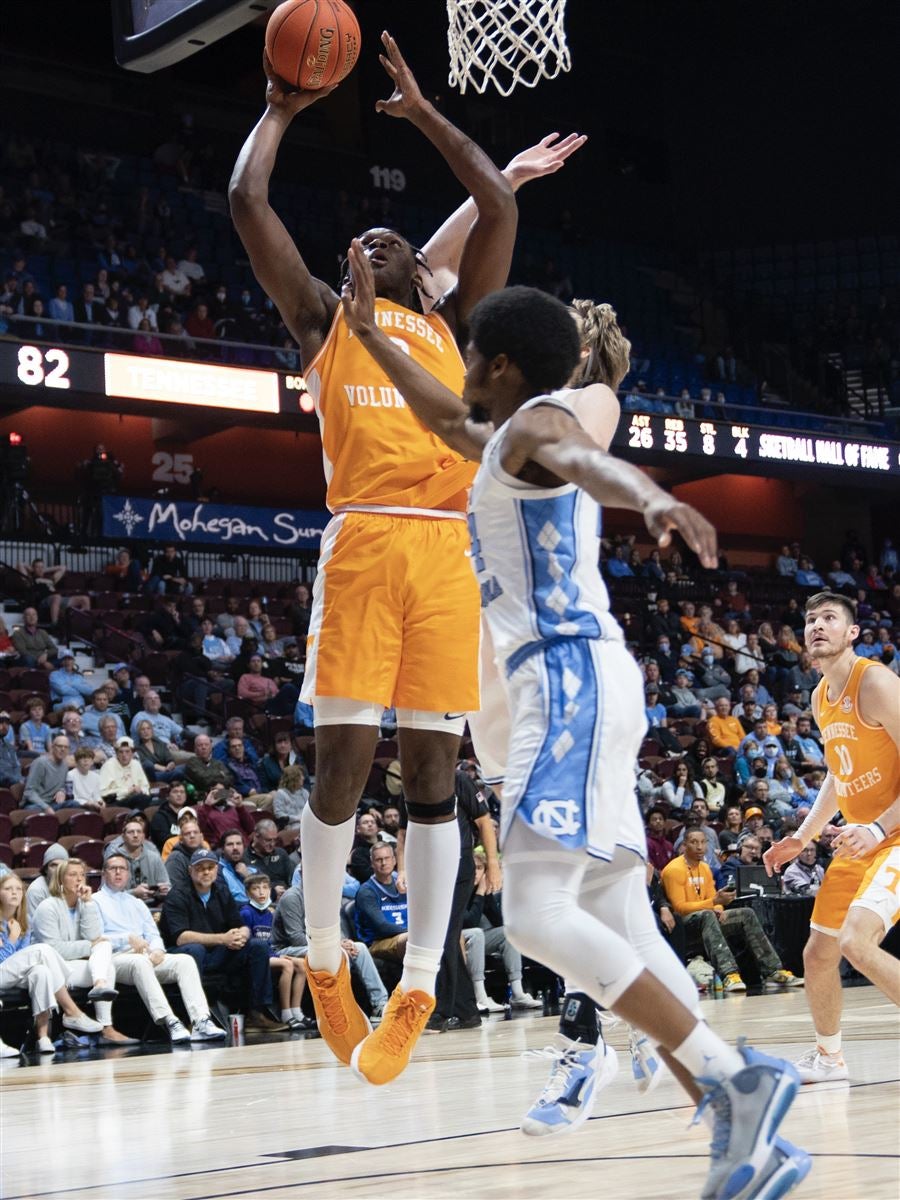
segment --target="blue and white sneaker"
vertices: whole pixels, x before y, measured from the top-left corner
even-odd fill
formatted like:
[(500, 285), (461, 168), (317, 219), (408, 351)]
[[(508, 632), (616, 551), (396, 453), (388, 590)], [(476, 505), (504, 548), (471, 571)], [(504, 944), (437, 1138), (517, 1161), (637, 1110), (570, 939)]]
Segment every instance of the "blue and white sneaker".
[(769, 1162), (751, 1194), (752, 1200), (777, 1200), (788, 1195), (809, 1173), (812, 1163), (810, 1155), (802, 1149), (794, 1146), (785, 1139), (776, 1136)]
[[(698, 1106), (695, 1120), (701, 1119), (707, 1106), (713, 1111), (713, 1134), (711, 1144), (711, 1166), (700, 1200), (750, 1200), (770, 1194), (761, 1189), (778, 1165), (772, 1163), (777, 1131), (799, 1089), (799, 1076), (791, 1064), (762, 1054), (739, 1043), (738, 1048), (746, 1066), (724, 1082), (700, 1078), (697, 1082), (709, 1088)], [(795, 1152), (792, 1146), (787, 1156), (790, 1160)], [(785, 1183), (789, 1191), (796, 1179)], [(774, 1190), (772, 1196), (787, 1194)]]
[(618, 1065), (616, 1052), (601, 1039), (596, 1045), (590, 1045), (558, 1035), (558, 1044), (538, 1050), (528, 1051), (522, 1057), (551, 1059), (554, 1063), (549, 1080), (539, 1096), (522, 1120), (521, 1131), (528, 1136), (544, 1136), (564, 1134), (579, 1128), (590, 1116), (596, 1093), (614, 1079)]
[(663, 1064), (656, 1049), (645, 1034), (632, 1028), (629, 1032), (628, 1042), (631, 1059), (632, 1074), (639, 1093), (648, 1093), (656, 1087), (662, 1074)]

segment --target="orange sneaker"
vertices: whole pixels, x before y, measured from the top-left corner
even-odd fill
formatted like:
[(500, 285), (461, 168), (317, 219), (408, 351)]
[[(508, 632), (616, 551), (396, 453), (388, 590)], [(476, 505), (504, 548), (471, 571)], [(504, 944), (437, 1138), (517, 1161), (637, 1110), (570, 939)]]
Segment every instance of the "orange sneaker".
[(352, 991), (348, 957), (343, 950), (341, 965), (336, 975), (326, 971), (315, 971), (310, 968), (308, 959), (304, 959), (307, 981), (312, 996), (319, 1032), (334, 1054), (344, 1065), (349, 1065), (353, 1051), (371, 1032), (372, 1026), (358, 1005)]
[(388, 1001), (379, 1027), (353, 1049), (351, 1067), (358, 1078), (374, 1085), (383, 1085), (395, 1079), (406, 1067), (416, 1043), (435, 1007), (436, 998), (420, 990), (402, 991), (398, 985)]

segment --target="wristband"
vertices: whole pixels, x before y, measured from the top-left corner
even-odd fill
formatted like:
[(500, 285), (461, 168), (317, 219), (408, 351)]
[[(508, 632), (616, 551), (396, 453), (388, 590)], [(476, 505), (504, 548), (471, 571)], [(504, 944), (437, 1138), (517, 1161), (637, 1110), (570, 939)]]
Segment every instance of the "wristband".
[(869, 823), (862, 827), (869, 831), (876, 839), (876, 845), (884, 841), (886, 837), (885, 830), (877, 820)]

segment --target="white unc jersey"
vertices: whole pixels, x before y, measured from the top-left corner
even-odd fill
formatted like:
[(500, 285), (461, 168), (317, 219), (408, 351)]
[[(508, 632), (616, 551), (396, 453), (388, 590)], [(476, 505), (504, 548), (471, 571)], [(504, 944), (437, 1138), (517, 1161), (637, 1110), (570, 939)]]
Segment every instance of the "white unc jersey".
[[(622, 640), (622, 631), (609, 610), (609, 597), (599, 569), (601, 507), (592, 497), (572, 484), (542, 489), (507, 474), (499, 463), (507, 424), (496, 431), (483, 451), (482, 462), (472, 486), (469, 508), (472, 559), (481, 592), (482, 615), (487, 619), (501, 670), (540, 641), (565, 637), (612, 638)], [(550, 403), (575, 416), (571, 406), (559, 395), (530, 399), (522, 408)]]
[[(645, 839), (634, 787), (634, 763), (646, 726), (641, 674), (610, 611), (608, 593), (599, 571), (600, 506), (581, 489), (569, 484), (547, 490), (508, 476), (499, 462), (507, 425), (503, 425), (487, 443), (470, 497), (471, 553), (481, 591), (483, 609), (509, 699), (510, 730), (504, 783), (501, 842), (514, 819), (521, 819), (538, 835), (609, 862), (619, 846), (644, 856)], [(529, 401), (525, 407), (550, 403), (572, 413), (567, 401), (554, 395)]]

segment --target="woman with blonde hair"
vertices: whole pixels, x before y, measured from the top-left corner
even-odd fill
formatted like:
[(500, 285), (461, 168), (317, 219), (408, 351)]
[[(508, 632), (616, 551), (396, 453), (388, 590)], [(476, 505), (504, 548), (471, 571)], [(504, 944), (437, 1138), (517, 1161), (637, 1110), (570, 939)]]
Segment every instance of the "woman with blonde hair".
[(50, 885), (50, 896), (39, 904), (34, 917), (34, 941), (51, 946), (64, 962), (67, 986), (89, 987), (88, 998), (93, 1004), (96, 1017), (101, 1026), (101, 1044), (116, 1045), (137, 1044), (135, 1040), (127, 1037), (114, 1028), (112, 1017), (112, 1001), (117, 995), (111, 942), (103, 934), (103, 923), (91, 889), (86, 880), (86, 864), (80, 859), (72, 857), (61, 864)]
[[(65, 984), (65, 965), (57, 952), (48, 945), (34, 943), (28, 921), (24, 886), (18, 875), (11, 873), (0, 879), (0, 990), (21, 987), (27, 988), (31, 1002), (38, 1053), (55, 1053), (55, 1047), (49, 1036), (50, 1015), (58, 1008), (62, 1010), (64, 1027), (80, 1034), (99, 1033), (103, 1026), (82, 1012), (70, 995)], [(0, 1056), (7, 1057), (19, 1053), (0, 1042)]]
[(302, 812), (308, 802), (310, 793), (304, 785), (304, 769), (297, 763), (285, 767), (280, 779), (279, 786), (274, 795), (272, 807), (273, 814), (277, 821), (285, 821), (285, 828), (300, 828)]

